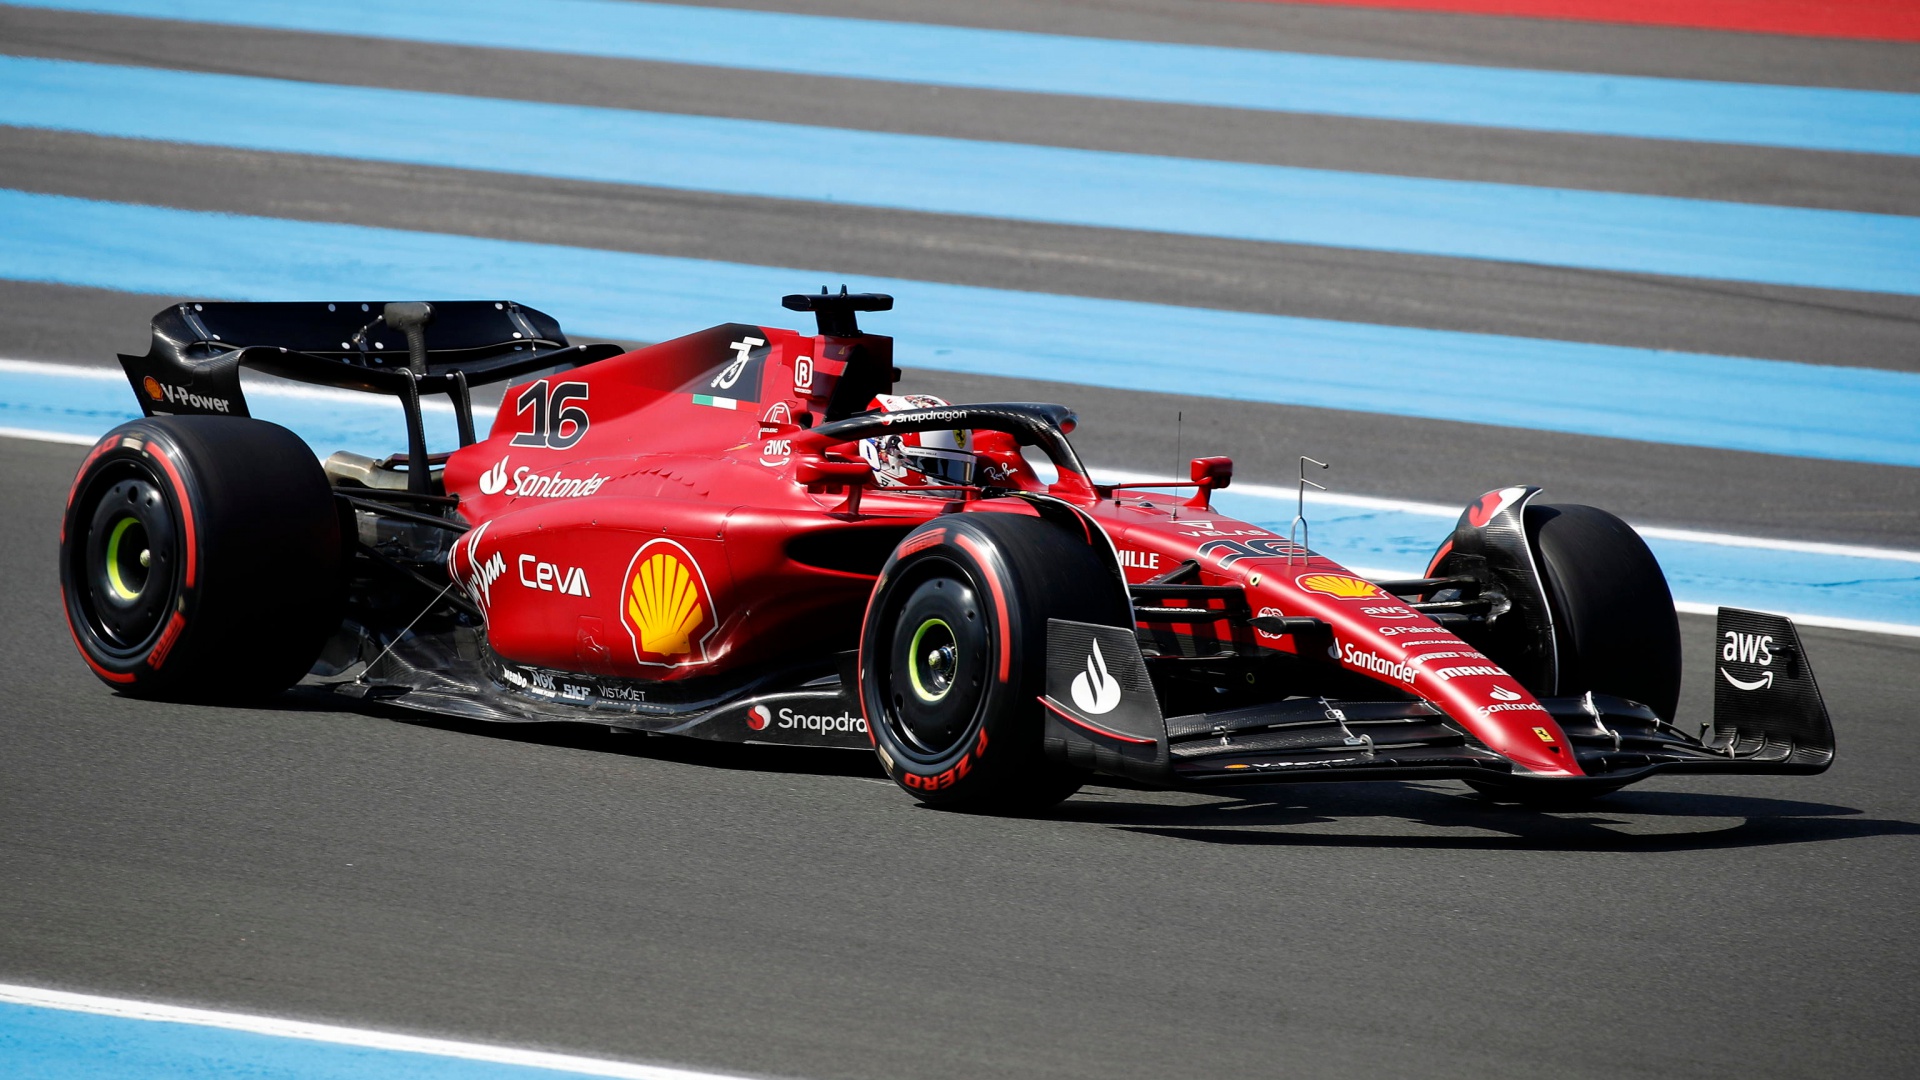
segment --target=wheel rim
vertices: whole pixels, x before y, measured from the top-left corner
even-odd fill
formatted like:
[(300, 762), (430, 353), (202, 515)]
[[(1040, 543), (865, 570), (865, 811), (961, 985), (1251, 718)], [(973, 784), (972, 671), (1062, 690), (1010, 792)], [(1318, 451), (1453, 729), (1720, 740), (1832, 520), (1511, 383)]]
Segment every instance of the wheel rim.
[(940, 702), (953, 688), (959, 662), (958, 643), (950, 625), (942, 619), (930, 618), (923, 621), (915, 631), (908, 652), (910, 682), (917, 696), (924, 702)]
[(905, 597), (891, 613), (891, 632), (880, 684), (886, 696), (883, 723), (909, 756), (931, 762), (950, 754), (970, 738), (986, 693), (987, 658), (991, 651), (985, 608), (963, 570), (942, 560), (929, 560), (917, 583), (900, 590)]
[(125, 602), (137, 601), (146, 586), (151, 562), (151, 550), (147, 545), (148, 538), (145, 529), (137, 518), (129, 515), (120, 518), (110, 529), (104, 560), (108, 591), (115, 599)]
[(112, 655), (133, 656), (151, 645), (174, 606), (175, 574), (173, 510), (162, 489), (145, 470), (131, 463), (102, 471), (81, 501), (86, 542), (76, 546), (71, 570), (77, 587), (73, 591), (77, 620), (99, 648)]

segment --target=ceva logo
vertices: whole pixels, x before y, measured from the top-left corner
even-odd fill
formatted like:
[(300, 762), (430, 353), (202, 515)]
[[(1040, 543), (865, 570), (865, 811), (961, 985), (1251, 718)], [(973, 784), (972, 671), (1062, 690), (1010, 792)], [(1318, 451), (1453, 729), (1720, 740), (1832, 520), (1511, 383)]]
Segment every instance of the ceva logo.
[(1083, 712), (1093, 715), (1106, 714), (1118, 706), (1122, 689), (1109, 672), (1101, 650), (1096, 639), (1086, 662), (1086, 670), (1075, 676), (1070, 688), (1072, 700)]

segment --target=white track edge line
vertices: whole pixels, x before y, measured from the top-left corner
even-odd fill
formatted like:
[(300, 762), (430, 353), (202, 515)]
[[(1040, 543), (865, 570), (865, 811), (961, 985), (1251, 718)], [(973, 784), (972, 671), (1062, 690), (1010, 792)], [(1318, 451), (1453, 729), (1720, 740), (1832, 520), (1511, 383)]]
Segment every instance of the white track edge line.
[[(267, 375), (244, 370), (240, 373), (246, 394), (276, 397), (317, 399), (359, 404), (391, 399), (387, 395), (301, 384)], [(0, 359), (0, 374), (7, 373), (56, 377), (63, 376), (96, 381), (123, 383), (127, 377), (121, 369), (52, 362)], [(426, 411), (453, 414), (452, 402), (423, 398), (421, 405)]]
[[(1707, 531), (1633, 524), (1633, 528), (1643, 537), (1709, 545), (1759, 549), (1854, 558), (1920, 563), (1920, 551), (1811, 541), (1783, 540)], [(1456, 520), (1464, 508), (1432, 503), (1348, 494), (1308, 492), (1309, 510), (1313, 503), (1409, 513)], [(1236, 482), (1226, 490), (1255, 498), (1294, 502), (1298, 491), (1278, 486)], [(1149, 475), (1100, 470), (1103, 479), (1111, 476), (1134, 482), (1159, 478)]]
[(0, 437), (75, 445), (91, 446), (99, 440), (99, 436), (90, 436), (67, 433), (8, 427), (0, 427)]
[[(1787, 541), (1729, 534), (1636, 525), (1634, 529), (1644, 537), (1715, 546), (1724, 546), (1920, 564), (1920, 551), (1807, 541)], [(1315, 494), (1315, 501), (1376, 509), (1404, 511), (1439, 517), (1455, 518), (1460, 511), (1430, 504), (1363, 496)], [(23, 428), (0, 427), (0, 437), (78, 445), (92, 445), (99, 437)], [(1270, 499), (1290, 497), (1293, 493), (1265, 485), (1239, 485), (1243, 494)], [(287, 396), (309, 396), (304, 392), (273, 387), (262, 390)], [(1102, 473), (1132, 481), (1136, 474)], [(1898, 626), (1903, 624), (1863, 623), (1861, 625)], [(10, 362), (0, 361), (0, 371)], [(1842, 625), (1838, 621), (1818, 625)]]
[[(1920, 564), (1920, 551), (1811, 541), (1782, 540), (1700, 530), (1636, 525), (1632, 526), (1644, 537), (1710, 545), (1905, 562)], [(1312, 492), (1309, 500), (1320, 504), (1409, 513), (1439, 518), (1456, 519), (1464, 508), (1437, 503), (1330, 492)], [(0, 358), (0, 372), (65, 376), (114, 381), (125, 377), (118, 369)], [(248, 394), (365, 403), (368, 395), (355, 391), (261, 382), (248, 378)], [(1250, 497), (1275, 500), (1294, 500), (1298, 491), (1277, 485), (1241, 482), (1229, 489)], [(1127, 483), (1162, 479), (1156, 474), (1101, 469), (1101, 475)], [(451, 403), (424, 399), (421, 406), (428, 411), (452, 413)], [(0, 429), (0, 434), (33, 439), (24, 429)], [(48, 441), (71, 441), (63, 436)]]
[[(1894, 636), (1920, 638), (1920, 625), (1857, 619), (1835, 616), (1795, 612), (1775, 611), (1768, 609), (1769, 613), (1785, 617), (1799, 626), (1811, 626)], [(1413, 576), (1417, 571), (1346, 564), (1348, 569), (1364, 578), (1375, 581), (1391, 580)], [(1675, 601), (1674, 607), (1679, 613), (1697, 615), (1716, 615), (1721, 606), (1736, 607), (1740, 606), (1691, 601)]]
[(0, 983), (0, 1002), (135, 1020), (194, 1025), (317, 1042), (535, 1068), (625, 1080), (736, 1080), (745, 1074), (720, 1073), (632, 1063), (298, 1021), (257, 1015), (192, 1008)]

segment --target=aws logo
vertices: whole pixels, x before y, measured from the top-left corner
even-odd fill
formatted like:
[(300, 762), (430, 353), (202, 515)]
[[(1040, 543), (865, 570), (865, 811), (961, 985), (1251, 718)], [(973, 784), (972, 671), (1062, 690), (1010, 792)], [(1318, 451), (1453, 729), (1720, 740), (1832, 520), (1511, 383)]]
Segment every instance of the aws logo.
[(1385, 594), (1374, 584), (1351, 576), (1324, 573), (1302, 575), (1296, 578), (1296, 584), (1308, 591), (1344, 599), (1362, 599), (1385, 598)]
[(642, 665), (671, 667), (708, 662), (706, 643), (717, 627), (709, 587), (695, 558), (681, 545), (665, 538), (650, 541), (637, 551), (628, 569), (620, 617), (633, 642), (636, 661)]

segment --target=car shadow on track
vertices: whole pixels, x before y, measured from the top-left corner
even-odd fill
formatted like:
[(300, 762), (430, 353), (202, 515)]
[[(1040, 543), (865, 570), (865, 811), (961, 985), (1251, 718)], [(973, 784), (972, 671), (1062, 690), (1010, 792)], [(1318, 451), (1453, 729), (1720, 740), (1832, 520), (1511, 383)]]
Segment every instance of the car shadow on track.
[[(1861, 817), (1862, 811), (1845, 806), (1753, 796), (1639, 789), (1614, 793), (1575, 808), (1547, 811), (1498, 803), (1440, 784), (1373, 784), (1251, 789), (1207, 803), (1179, 805), (1129, 800), (1125, 791), (1108, 789), (1105, 798), (1071, 800), (1053, 816), (1108, 825), (1139, 834), (1220, 845), (1485, 850), (1689, 851), (1802, 843), (1874, 836), (1920, 834), (1920, 823)], [(1392, 819), (1396, 824), (1388, 831), (1364, 829), (1366, 820)]]
[[(1220, 845), (1485, 850), (1684, 851), (1780, 845), (1876, 836), (1920, 834), (1920, 823), (1862, 817), (1862, 810), (1838, 805), (1752, 796), (1637, 788), (1614, 793), (1575, 808), (1547, 811), (1492, 802), (1449, 783), (1300, 784), (1237, 788), (1198, 795), (1169, 793), (1123, 780), (1102, 778), (1039, 818), (1112, 827), (1145, 835)], [(404, 723), (472, 736), (641, 757), (700, 768), (886, 780), (873, 755), (864, 752), (719, 743), (680, 737), (656, 737), (584, 723), (503, 723), (442, 717), (362, 702), (354, 710)], [(339, 699), (297, 689), (276, 701), (277, 708), (339, 711)], [(1387, 827), (1366, 830), (1370, 819)]]
[[(436, 716), (375, 704), (358, 705), (358, 712), (417, 726), (474, 736), (539, 745), (645, 757), (695, 766), (729, 770), (884, 779), (884, 774), (870, 751), (723, 743), (688, 737), (654, 736), (644, 732), (611, 729), (601, 724), (558, 722), (510, 723)], [(291, 693), (279, 701), (282, 706), (296, 699)], [(338, 711), (337, 700), (327, 707)]]

